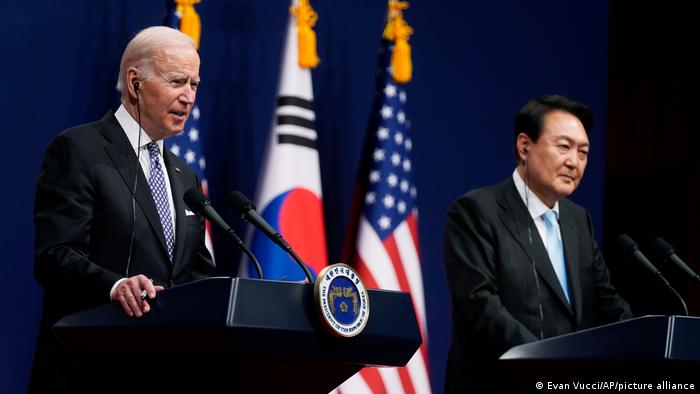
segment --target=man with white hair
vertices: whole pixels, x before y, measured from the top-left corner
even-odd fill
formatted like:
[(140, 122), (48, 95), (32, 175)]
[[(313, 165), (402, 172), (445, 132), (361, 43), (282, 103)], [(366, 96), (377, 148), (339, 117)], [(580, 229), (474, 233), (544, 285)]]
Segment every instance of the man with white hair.
[(110, 302), (118, 302), (128, 316), (138, 318), (151, 309), (148, 303), (162, 289), (213, 275), (216, 270), (204, 243), (204, 219), (188, 210), (183, 200), (184, 192), (193, 187), (201, 188), (199, 180), (186, 164), (163, 148), (163, 140), (182, 131), (194, 103), (198, 85), (200, 60), (193, 41), (183, 33), (167, 27), (151, 27), (141, 31), (127, 45), (121, 60), (118, 87), (122, 94), (120, 107), (96, 122), (77, 126), (62, 132), (48, 147), (38, 180), (35, 202), (35, 277), (44, 289), (44, 307), (29, 392), (74, 392), (77, 374), (74, 357), (67, 353), (51, 331), (51, 326), (65, 314)]

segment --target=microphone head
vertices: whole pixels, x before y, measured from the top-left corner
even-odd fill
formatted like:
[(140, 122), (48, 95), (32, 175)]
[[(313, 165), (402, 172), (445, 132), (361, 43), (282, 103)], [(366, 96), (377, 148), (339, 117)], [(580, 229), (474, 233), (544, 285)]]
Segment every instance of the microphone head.
[(195, 188), (189, 188), (185, 193), (183, 197), (185, 203), (192, 211), (196, 213), (200, 213), (205, 206), (210, 205), (210, 202), (206, 196), (201, 192)]
[(617, 245), (623, 250), (628, 253), (632, 253), (636, 252), (639, 248), (638, 244), (627, 235), (622, 233), (616, 240)]
[(659, 237), (652, 239), (650, 245), (654, 252), (661, 256), (667, 257), (668, 256), (675, 253), (675, 251), (673, 247), (663, 239)]
[(246, 214), (251, 210), (255, 211), (256, 209), (255, 205), (242, 193), (239, 191), (234, 191), (228, 194), (227, 199), (229, 206), (242, 216)]

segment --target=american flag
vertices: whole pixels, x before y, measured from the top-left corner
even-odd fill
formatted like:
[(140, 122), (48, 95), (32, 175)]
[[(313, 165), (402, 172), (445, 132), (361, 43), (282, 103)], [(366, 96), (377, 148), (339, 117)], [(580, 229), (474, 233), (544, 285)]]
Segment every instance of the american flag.
[[(172, 153), (185, 161), (190, 168), (196, 173), (202, 184), (203, 193), (208, 196), (208, 186), (205, 173), (206, 161), (202, 147), (199, 124), (200, 112), (198, 105), (195, 103), (187, 120), (184, 127), (183, 132), (165, 140), (165, 146)], [(180, 19), (181, 15), (178, 11), (174, 0), (168, 0), (166, 3), (166, 12), (164, 25), (176, 29), (180, 29)], [(211, 239), (211, 225), (207, 220), (206, 227), (205, 244), (213, 258), (214, 254), (213, 245)], [(200, 43), (196, 43), (197, 47)]]
[(431, 393), (428, 369), (427, 336), (425, 307), (419, 250), (418, 233), (417, 189), (413, 177), (411, 125), (406, 110), (407, 95), (404, 86), (395, 82), (390, 71), (390, 61), (393, 44), (385, 39), (382, 49), (373, 117), (368, 131), (362, 165), (360, 170), (350, 222), (350, 229), (344, 261), (354, 266), (368, 287), (410, 292), (423, 339), (423, 344), (406, 366), (401, 368), (366, 368), (346, 382), (339, 388), (342, 393)]

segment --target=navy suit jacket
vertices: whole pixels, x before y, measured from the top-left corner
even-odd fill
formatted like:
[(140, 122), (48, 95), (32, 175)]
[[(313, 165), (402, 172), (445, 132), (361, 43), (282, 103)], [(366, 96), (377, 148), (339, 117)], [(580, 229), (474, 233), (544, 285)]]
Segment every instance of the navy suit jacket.
[(444, 247), (446, 271), (452, 302), (453, 337), (447, 369), (446, 392), (464, 392), (469, 389), (479, 392), (492, 392), (498, 380), (497, 358), (508, 349), (519, 344), (560, 335), (632, 317), (628, 306), (611, 284), (608, 270), (595, 242), (590, 214), (583, 208), (566, 199), (560, 200), (560, 229), (564, 248), (571, 304), (567, 302), (538, 231), (510, 176), (501, 184), (472, 191), (459, 198), (449, 209), (444, 238)]
[[(204, 219), (198, 215), (186, 215), (183, 195), (187, 189), (201, 186), (197, 177), (179, 158), (164, 149), (164, 161), (170, 182), (176, 215), (174, 259), (170, 262), (160, 221), (148, 184), (126, 135), (112, 113), (108, 113), (102, 120), (65, 130), (48, 147), (40, 172), (35, 199), (35, 277), (44, 289), (44, 306), (34, 365), (30, 382), (30, 391), (64, 391), (73, 373), (73, 358), (66, 353), (51, 330), (51, 326), (65, 314), (110, 302), (109, 295), (111, 288), (118, 279), (125, 277), (132, 231), (133, 239), (129, 276), (143, 274), (152, 279), (155, 284), (167, 287), (214, 275), (215, 268), (204, 242)], [(131, 198), (135, 177), (138, 177), (134, 205)]]

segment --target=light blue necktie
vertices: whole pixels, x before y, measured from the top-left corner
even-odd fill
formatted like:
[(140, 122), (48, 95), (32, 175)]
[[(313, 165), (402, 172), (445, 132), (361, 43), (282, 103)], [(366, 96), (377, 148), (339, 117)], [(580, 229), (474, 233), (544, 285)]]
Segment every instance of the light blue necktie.
[(556, 222), (557, 221), (556, 214), (553, 210), (549, 210), (542, 215), (546, 229), (546, 246), (549, 257), (567, 300), (570, 305), (570, 300), (567, 276), (562, 242), (558, 234)]
[(164, 234), (169, 257), (171, 262), (173, 261), (174, 241), (174, 232), (169, 202), (168, 198), (163, 170), (159, 160), (160, 151), (155, 141), (147, 144), (150, 160), (150, 170), (149, 185), (160, 219)]

